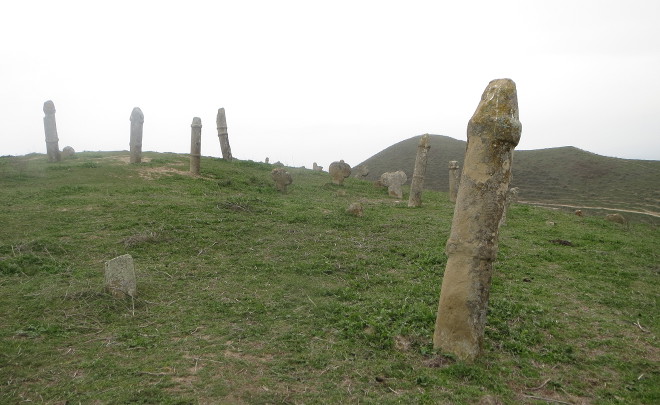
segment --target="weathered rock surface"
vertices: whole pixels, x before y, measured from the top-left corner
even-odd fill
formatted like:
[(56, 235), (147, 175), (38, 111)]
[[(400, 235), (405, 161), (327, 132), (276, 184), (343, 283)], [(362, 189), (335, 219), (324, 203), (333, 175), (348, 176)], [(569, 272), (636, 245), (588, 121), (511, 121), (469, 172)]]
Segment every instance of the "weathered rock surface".
[(355, 178), (364, 179), (369, 173), (369, 169), (367, 165), (359, 165), (353, 169), (354, 174), (353, 174)]
[(43, 120), (45, 133), (45, 139), (47, 150), (48, 162), (59, 162), (61, 159), (58, 143), (59, 140), (57, 130), (55, 115), (56, 110), (52, 101), (48, 99), (43, 106), (43, 111), (45, 115)]
[(613, 213), (615, 214), (607, 214), (605, 217), (606, 220), (612, 222), (613, 222), (621, 224), (625, 224), (626, 223), (626, 219), (622, 215), (618, 213)]
[(143, 130), (144, 116), (140, 108), (136, 107), (132, 111), (130, 118), (131, 123), (130, 132), (130, 163), (141, 163), (142, 144)]
[(323, 171), (323, 167), (316, 164), (318, 163), (314, 162), (313, 163), (313, 170), (316, 171)]
[(336, 161), (331, 163), (329, 167), (329, 173), (332, 179), (332, 183), (339, 185), (343, 185), (344, 179), (350, 176), (351, 172), (351, 166), (344, 162), (344, 160), (340, 160), (339, 162)]
[(201, 129), (202, 127), (201, 118), (197, 117), (194, 117), (191, 126), (191, 141), (190, 164), (190, 172), (199, 176), (200, 172), (201, 150)]
[(456, 201), (460, 180), (460, 176), (459, 165), (458, 161), (449, 161), (449, 201), (455, 203)]
[(233, 160), (230, 145), (228, 140), (228, 136), (226, 118), (225, 112), (224, 108), (219, 108), (217, 115), (217, 121), (216, 119), (219, 141), (220, 141), (221, 151), (223, 158), (224, 159), (230, 162)]
[(425, 134), (420, 140), (418, 147), (412, 181), (410, 190), (410, 194), (408, 204), (409, 207), (419, 207), (422, 203), (422, 194), (427, 164), (428, 152), (430, 148), (429, 139), (429, 135)]
[(362, 203), (356, 202), (350, 204), (346, 211), (349, 214), (358, 217), (362, 217), (364, 214), (364, 208)]
[(452, 353), (460, 359), (471, 360), (481, 354), (482, 349), (493, 266), (496, 257), (499, 225), (504, 207), (510, 179), (513, 150), (519, 141), (522, 128), (519, 119), (517, 96), (515, 83), (509, 79), (498, 79), (489, 83), (474, 114), (469, 122), (467, 131), (468, 139), (463, 170), (454, 213), (450, 235), (446, 248), (448, 259), (443, 279), (433, 340), (435, 348)]
[(64, 158), (70, 158), (74, 156), (75, 156), (75, 152), (74, 148), (70, 146), (65, 146), (67, 147), (64, 147), (61, 153), (61, 156)]
[(290, 174), (286, 170), (282, 168), (276, 168), (271, 171), (271, 177), (275, 183), (277, 190), (283, 193), (287, 191), (287, 186), (292, 184), (292, 178)]
[(403, 199), (403, 192), (402, 188), (403, 184), (407, 181), (407, 176), (404, 171), (398, 170), (400, 171), (383, 173), (380, 178), (380, 183), (388, 188), (388, 194), (399, 199)]
[(115, 258), (105, 263), (105, 287), (115, 298), (123, 298), (129, 296), (135, 298), (137, 294), (136, 283), (136, 279), (133, 258), (127, 254)]

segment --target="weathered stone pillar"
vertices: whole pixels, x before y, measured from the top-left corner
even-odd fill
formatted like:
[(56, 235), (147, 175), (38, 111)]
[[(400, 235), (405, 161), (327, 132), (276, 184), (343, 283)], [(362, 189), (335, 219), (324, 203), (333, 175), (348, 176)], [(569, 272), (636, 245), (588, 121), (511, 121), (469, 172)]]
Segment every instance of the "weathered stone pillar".
[(202, 127), (201, 118), (197, 117), (194, 117), (191, 126), (191, 141), (190, 164), (190, 172), (199, 176), (200, 172), (201, 148), (201, 129)]
[(449, 201), (455, 203), (456, 201), (460, 179), (459, 165), (457, 161), (449, 161)]
[(427, 163), (427, 156), (430, 148), (429, 139), (429, 134), (424, 134), (419, 141), (411, 186), (408, 207), (421, 207), (423, 186)]
[(509, 79), (497, 79), (489, 83), (474, 114), (469, 122), (467, 131), (468, 139), (462, 176), (453, 218), (450, 236), (446, 246), (448, 259), (443, 279), (433, 340), (435, 348), (456, 355), (459, 359), (472, 360), (481, 354), (493, 266), (497, 251), (498, 227), (503, 210), (511, 174), (512, 152), (519, 141), (522, 127), (520, 123), (515, 82)]
[(228, 139), (227, 125), (226, 121), (226, 117), (224, 108), (219, 108), (217, 115), (217, 125), (218, 135), (220, 142), (222, 157), (230, 163), (233, 159), (230, 146)]
[(108, 292), (110, 292), (115, 298), (123, 298), (129, 296), (135, 298), (137, 294), (136, 285), (136, 279), (133, 258), (128, 254), (126, 254), (115, 258), (105, 263), (105, 286)]
[(58, 143), (59, 140), (57, 132), (55, 114), (56, 110), (52, 101), (48, 99), (43, 106), (43, 110), (45, 114), (44, 119), (45, 138), (47, 150), (48, 162), (59, 162), (61, 159)]
[(135, 107), (132, 111), (130, 118), (131, 123), (130, 132), (130, 163), (141, 163), (142, 142), (144, 115), (139, 107)]
[(271, 176), (278, 190), (283, 193), (286, 193), (288, 185), (292, 184), (292, 178), (290, 174), (283, 168), (276, 168), (271, 171)]

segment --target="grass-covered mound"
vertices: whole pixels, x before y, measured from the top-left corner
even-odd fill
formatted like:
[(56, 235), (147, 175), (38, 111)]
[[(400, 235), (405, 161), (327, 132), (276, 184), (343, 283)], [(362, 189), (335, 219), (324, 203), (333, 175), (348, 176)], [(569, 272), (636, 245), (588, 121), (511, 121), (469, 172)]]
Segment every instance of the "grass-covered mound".
[[(512, 206), (500, 237), (500, 250), (492, 288), (484, 357), (470, 365), (433, 351), (431, 340), (446, 257), (443, 251), (450, 227), (453, 208), (444, 192), (425, 192), (422, 208), (410, 209), (370, 183), (350, 178), (343, 187), (330, 184), (329, 174), (290, 168), (294, 181), (286, 195), (276, 192), (270, 177), (270, 164), (202, 158), (202, 177), (189, 176), (187, 156), (147, 153), (148, 162), (130, 166), (127, 153), (78, 153), (77, 158), (49, 165), (44, 155), (0, 158), (0, 384), (0, 402), (111, 403), (472, 403), (485, 399), (534, 404), (540, 398), (571, 403), (658, 403), (658, 289), (660, 235), (654, 226), (632, 224), (628, 226), (522, 205)], [(103, 290), (103, 262), (128, 252), (134, 257), (138, 279), (138, 298), (116, 301)], [(362, 202), (366, 212), (362, 218), (344, 213), (351, 202)]]

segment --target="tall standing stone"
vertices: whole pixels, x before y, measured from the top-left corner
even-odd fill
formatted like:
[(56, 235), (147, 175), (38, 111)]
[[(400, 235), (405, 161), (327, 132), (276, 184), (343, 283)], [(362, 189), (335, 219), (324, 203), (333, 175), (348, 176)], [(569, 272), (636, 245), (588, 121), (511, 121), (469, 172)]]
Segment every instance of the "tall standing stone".
[(329, 167), (329, 173), (332, 179), (333, 184), (343, 185), (344, 179), (350, 176), (351, 172), (351, 166), (343, 161), (345, 160), (341, 160), (338, 162), (336, 161), (331, 163)]
[(516, 87), (511, 79), (497, 79), (489, 83), (474, 114), (469, 122), (467, 132), (468, 138), (463, 171), (453, 218), (450, 236), (446, 246), (448, 258), (442, 284), (433, 342), (436, 349), (452, 353), (462, 360), (472, 360), (481, 354), (493, 266), (497, 251), (499, 222), (503, 211), (511, 175), (512, 152), (519, 141), (522, 127), (519, 118)]
[(499, 224), (500, 227), (506, 224), (506, 221), (510, 205), (513, 203), (517, 203), (518, 199), (519, 187), (513, 187), (508, 190), (502, 215)]
[(430, 147), (429, 140), (429, 134), (424, 134), (419, 141), (415, 164), (411, 186), (408, 207), (419, 207), (422, 203), (422, 194), (425, 175), (427, 164), (427, 158)]
[(194, 117), (191, 126), (191, 141), (190, 164), (190, 172), (199, 176), (200, 172), (201, 148), (201, 129), (202, 127), (201, 118), (197, 117)]
[(141, 163), (142, 141), (144, 117), (143, 113), (139, 107), (135, 107), (132, 111), (130, 118), (131, 123), (130, 132), (130, 163)]
[(136, 297), (136, 279), (133, 258), (127, 254), (115, 258), (105, 263), (105, 287), (115, 298), (123, 298), (127, 296)]
[(458, 190), (460, 179), (460, 174), (458, 161), (449, 161), (449, 201), (455, 203), (457, 198)]
[(44, 118), (45, 139), (47, 150), (48, 162), (59, 162), (61, 159), (58, 143), (59, 140), (57, 132), (54, 104), (50, 99), (43, 104)]
[(217, 125), (218, 135), (220, 143), (222, 156), (227, 161), (231, 162), (233, 159), (230, 146), (228, 139), (227, 125), (226, 121), (226, 117), (224, 108), (219, 108), (217, 115)]

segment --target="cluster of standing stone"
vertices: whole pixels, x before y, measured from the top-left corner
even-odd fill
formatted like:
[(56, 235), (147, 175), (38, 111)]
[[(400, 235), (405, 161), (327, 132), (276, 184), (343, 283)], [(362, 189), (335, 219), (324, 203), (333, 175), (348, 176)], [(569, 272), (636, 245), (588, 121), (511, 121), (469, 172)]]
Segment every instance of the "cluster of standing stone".
[(429, 135), (425, 133), (420, 140), (418, 147), (409, 198), (408, 205), (410, 207), (419, 207), (422, 203), (422, 193), (427, 164), (428, 151), (430, 150)]
[(496, 257), (499, 226), (505, 204), (510, 181), (513, 150), (519, 141), (522, 128), (519, 118), (516, 85), (511, 79), (497, 79), (489, 83), (474, 114), (468, 124), (467, 134), (468, 138), (463, 171), (458, 192), (450, 235), (446, 248), (448, 258), (443, 278), (433, 339), (435, 348), (452, 353), (460, 359), (471, 360), (479, 355), (482, 349), (493, 266)]
[(336, 161), (331, 163), (329, 167), (329, 173), (332, 179), (332, 184), (343, 185), (344, 179), (351, 175), (351, 166), (344, 162), (344, 160), (340, 160), (339, 162)]

